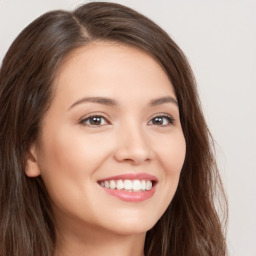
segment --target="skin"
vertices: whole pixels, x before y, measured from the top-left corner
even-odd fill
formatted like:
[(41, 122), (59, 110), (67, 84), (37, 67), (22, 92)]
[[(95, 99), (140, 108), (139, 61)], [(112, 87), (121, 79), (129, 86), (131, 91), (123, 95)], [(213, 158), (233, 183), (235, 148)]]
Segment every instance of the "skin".
[[(56, 255), (138, 255), (142, 256), (146, 232), (158, 221), (172, 200), (178, 184), (180, 173), (185, 157), (186, 146), (180, 122), (178, 105), (174, 102), (176, 98), (172, 84), (159, 64), (148, 54), (135, 48), (111, 42), (95, 42), (73, 51), (61, 66), (54, 82), (55, 94), (51, 105), (42, 122), (42, 132), (40, 137), (30, 148), (26, 171), (27, 176), (34, 177), (41, 175), (49, 193), (56, 221), (57, 239), (57, 250)], [(157, 177), (156, 190), (152, 198), (139, 202), (127, 202), (109, 195), (96, 181), (108, 177), (126, 173), (140, 173), (141, 171)], [(106, 97), (117, 101), (117, 106), (81, 101), (84, 97)], [(152, 106), (148, 105), (151, 100), (162, 97), (172, 97), (172, 101)], [(174, 119), (173, 124), (165, 117), (160, 118), (160, 123), (155, 122), (156, 115), (169, 115)], [(93, 114), (103, 116), (96, 125), (88, 117)]]

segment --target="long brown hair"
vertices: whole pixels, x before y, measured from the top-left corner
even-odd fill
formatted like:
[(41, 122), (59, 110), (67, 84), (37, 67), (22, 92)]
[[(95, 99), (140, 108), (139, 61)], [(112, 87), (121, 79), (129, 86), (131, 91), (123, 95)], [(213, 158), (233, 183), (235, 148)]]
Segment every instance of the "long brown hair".
[(144, 251), (146, 256), (226, 256), (226, 245), (221, 222), (215, 209), (216, 197), (221, 202), (225, 210), (226, 202), (212, 148), (212, 140), (201, 110), (193, 74), (184, 54), (167, 33), (149, 19), (131, 9), (118, 4), (97, 2), (86, 4), (80, 7), (73, 12), (61, 11), (52, 11), (41, 16), (24, 29), (11, 46), (4, 59), (0, 72), (0, 174), (0, 256), (36, 256), (40, 255), (52, 256), (55, 248), (55, 237), (54, 222), (48, 195), (41, 177), (29, 178), (25, 175), (25, 164), (29, 145), (39, 137), (41, 121), (51, 102), (53, 95), (52, 83), (59, 66), (69, 52), (94, 40), (102, 40), (115, 41), (142, 49), (155, 58), (166, 72), (174, 87), (179, 106), (181, 122), (186, 142), (186, 156), (179, 183), (175, 196), (164, 214), (152, 229), (147, 232)]

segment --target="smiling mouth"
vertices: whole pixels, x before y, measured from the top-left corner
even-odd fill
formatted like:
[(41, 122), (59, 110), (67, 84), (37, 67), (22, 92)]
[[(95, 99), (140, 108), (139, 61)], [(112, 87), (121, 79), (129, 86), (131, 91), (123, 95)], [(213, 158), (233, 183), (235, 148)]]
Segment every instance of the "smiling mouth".
[(97, 182), (102, 189), (108, 194), (119, 199), (120, 200), (128, 202), (141, 202), (150, 199), (154, 194), (156, 190), (157, 179), (154, 176), (146, 174), (128, 174), (120, 175), (100, 180)]
[(151, 190), (153, 186), (155, 183), (155, 181), (147, 180), (141, 180), (137, 179), (133, 180), (129, 179), (121, 179), (115, 180), (111, 179), (111, 180), (100, 181), (97, 183), (101, 184), (99, 185), (107, 189), (115, 190), (119, 190), (133, 192), (138, 192), (147, 191)]
[(105, 178), (101, 180), (98, 180), (98, 184), (106, 189), (113, 190), (117, 190), (133, 192), (139, 192), (148, 191), (152, 189), (157, 182), (157, 178), (154, 176), (147, 173), (126, 173), (124, 174), (118, 175)]

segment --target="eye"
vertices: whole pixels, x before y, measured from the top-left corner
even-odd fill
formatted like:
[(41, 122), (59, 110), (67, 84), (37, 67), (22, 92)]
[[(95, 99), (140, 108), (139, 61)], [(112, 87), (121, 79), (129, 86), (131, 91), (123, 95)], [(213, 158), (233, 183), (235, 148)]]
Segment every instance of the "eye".
[(108, 124), (108, 122), (104, 116), (100, 115), (92, 115), (90, 116), (89, 116), (85, 118), (84, 118), (80, 121), (80, 125), (81, 124), (88, 126), (102, 126)]
[(151, 124), (159, 126), (166, 126), (171, 125), (174, 123), (174, 119), (171, 116), (167, 115), (160, 115), (156, 116), (150, 120), (149, 124)]

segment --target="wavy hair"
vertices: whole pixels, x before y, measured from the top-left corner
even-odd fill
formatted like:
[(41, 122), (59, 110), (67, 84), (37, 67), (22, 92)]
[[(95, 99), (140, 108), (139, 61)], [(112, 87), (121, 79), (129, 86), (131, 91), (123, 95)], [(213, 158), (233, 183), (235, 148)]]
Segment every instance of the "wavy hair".
[(0, 256), (36, 256), (41, 255), (50, 256), (54, 254), (56, 238), (53, 216), (48, 194), (41, 177), (29, 178), (25, 175), (25, 166), (28, 149), (32, 142), (38, 138), (43, 117), (50, 105), (54, 95), (52, 85), (55, 76), (59, 66), (70, 52), (95, 40), (113, 41), (142, 49), (154, 58), (162, 66), (173, 85), (178, 102), (182, 127), (186, 142), (186, 156), (179, 183), (175, 196), (166, 211), (152, 229), (147, 232), (144, 251), (145, 256), (226, 256), (226, 246), (222, 223), (216, 211), (216, 200), (226, 209), (226, 201), (215, 160), (212, 139), (201, 110), (194, 77), (185, 55), (165, 31), (149, 19), (133, 10), (118, 4), (97, 2), (83, 5), (72, 12), (64, 11), (53, 11), (42, 15), (25, 28), (15, 40), (4, 58), (0, 72), (0, 227)]

